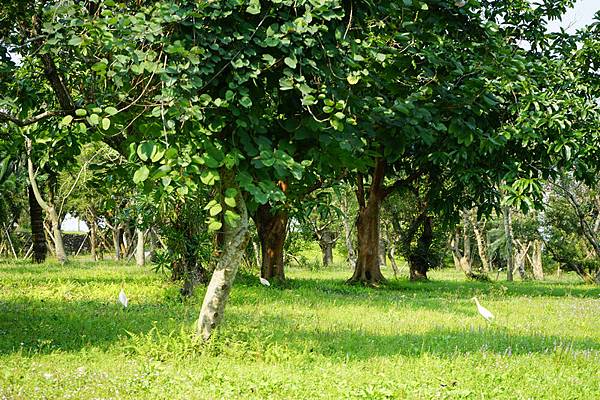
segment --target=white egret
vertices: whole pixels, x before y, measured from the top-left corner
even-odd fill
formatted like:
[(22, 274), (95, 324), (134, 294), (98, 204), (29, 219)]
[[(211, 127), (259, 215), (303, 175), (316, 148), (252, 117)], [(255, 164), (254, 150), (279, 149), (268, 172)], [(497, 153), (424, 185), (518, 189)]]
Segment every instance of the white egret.
[(456, 4), (454, 5), (460, 8), (466, 5), (466, 1), (464, 0), (456, 0), (454, 4)]
[(265, 286), (270, 286), (270, 282), (268, 280), (261, 277), (259, 279), (261, 284)]
[(495, 318), (493, 314), (479, 303), (477, 297), (474, 297), (470, 300), (474, 300), (477, 306), (478, 311), (482, 317), (488, 321), (489, 322)]
[(123, 288), (122, 288), (119, 294), (118, 298), (120, 303), (126, 308), (128, 305), (128, 299), (125, 293)]

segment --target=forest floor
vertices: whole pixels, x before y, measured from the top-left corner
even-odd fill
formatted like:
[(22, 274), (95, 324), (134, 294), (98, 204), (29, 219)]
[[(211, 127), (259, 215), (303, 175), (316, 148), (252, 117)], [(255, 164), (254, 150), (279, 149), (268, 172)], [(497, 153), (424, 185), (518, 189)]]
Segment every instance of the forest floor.
[[(289, 282), (284, 286), (261, 287), (255, 272), (241, 271), (234, 287), (223, 326), (208, 344), (197, 344), (192, 338), (194, 323), (200, 309), (203, 289), (192, 299), (181, 301), (178, 286), (146, 268), (104, 262), (100, 264), (74, 262), (64, 267), (50, 264), (38, 266), (0, 262), (0, 399), (270, 399), (599, 399), (600, 395), (600, 287), (581, 284), (574, 276), (551, 277), (546, 282), (469, 282), (452, 269), (431, 272), (432, 282), (411, 283), (404, 279), (391, 279), (389, 284), (376, 289), (344, 285), (344, 280), (351, 275), (349, 269), (288, 269)], [(475, 295), (497, 317), (491, 325), (481, 318), (470, 298)], [(130, 299), (126, 310), (116, 300), (122, 286)]]

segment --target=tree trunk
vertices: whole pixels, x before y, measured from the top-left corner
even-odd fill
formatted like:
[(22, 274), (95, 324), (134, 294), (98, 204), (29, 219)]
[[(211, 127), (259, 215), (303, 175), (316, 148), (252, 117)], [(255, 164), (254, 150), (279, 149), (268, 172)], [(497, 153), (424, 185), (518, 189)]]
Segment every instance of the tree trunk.
[(321, 249), (322, 253), (322, 260), (323, 266), (330, 266), (333, 262), (333, 247), (336, 241), (335, 234), (328, 230), (324, 230), (320, 236), (319, 241), (319, 245)]
[(542, 260), (542, 240), (536, 239), (533, 243), (532, 267), (533, 271), (533, 275), (535, 280), (543, 280), (544, 276)]
[(348, 283), (355, 283), (359, 282), (364, 284), (375, 285), (385, 281), (380, 269), (379, 249), (380, 237), (380, 214), (381, 204), (384, 198), (383, 189), (383, 180), (385, 172), (385, 161), (378, 159), (374, 170), (367, 200), (365, 202), (365, 194), (362, 176), (358, 177), (358, 186), (356, 194), (359, 206), (358, 216), (356, 222), (358, 241), (358, 255), (353, 275), (348, 281)]
[(349, 211), (348, 203), (346, 198), (342, 198), (340, 203), (342, 212), (342, 222), (344, 227), (345, 241), (348, 253), (348, 257), (347, 261), (351, 266), (356, 264), (356, 256), (352, 241), (352, 230), (350, 222), (348, 215)]
[(478, 254), (480, 258), (482, 265), (482, 271), (487, 274), (490, 270), (490, 265), (488, 256), (487, 251), (486, 243), (484, 239), (482, 231), (479, 226), (476, 217), (472, 214), (471, 223), (473, 228), (478, 250)]
[[(224, 249), (216, 266), (206, 292), (197, 324), (197, 334), (205, 340), (209, 339), (213, 331), (218, 325), (223, 317), (224, 311), (240, 262), (249, 239), (248, 222), (248, 217), (244, 200), (238, 188), (238, 192), (236, 203), (237, 212), (241, 217), (236, 227), (232, 227), (226, 224), (223, 225), (224, 235)], [(226, 172), (222, 178), (225, 187), (231, 187), (235, 179)]]
[(60, 220), (58, 215), (53, 205), (49, 207), (48, 212), (50, 219), (52, 223), (52, 229), (54, 240), (55, 248), (55, 252), (57, 259), (59, 263), (64, 264), (67, 260), (66, 254), (62, 238), (62, 233), (60, 227)]
[(416, 251), (413, 252), (409, 258), (410, 280), (414, 281), (419, 280), (428, 280), (427, 271), (429, 270), (431, 262), (429, 258), (431, 253), (430, 252), (431, 245), (433, 241), (433, 218), (430, 216), (426, 216), (423, 222), (423, 229), (421, 235), (418, 240)]
[(54, 188), (50, 187), (50, 199), (49, 203), (46, 203), (41, 196), (41, 193), (37, 184), (32, 161), (29, 155), (31, 151), (31, 141), (27, 138), (27, 149), (28, 157), (27, 161), (28, 165), (28, 174), (32, 191), (36, 200), (39, 205), (48, 215), (51, 221), (55, 248), (55, 252), (58, 262), (62, 264), (66, 263), (67, 259), (62, 239), (62, 234), (60, 228), (60, 220), (55, 208), (54, 202), (53, 189)]
[(135, 253), (136, 265), (142, 267), (145, 265), (144, 241), (144, 233), (142, 229), (136, 228), (137, 241), (136, 242), (136, 249)]
[(273, 207), (268, 203), (257, 208), (254, 219), (260, 241), (261, 249), (261, 277), (268, 280), (276, 280), (285, 281), (284, 266), (284, 247), (287, 231), (288, 213), (281, 209), (275, 211)]
[(31, 185), (29, 185), (28, 190), (29, 203), (32, 239), (33, 245), (33, 261), (36, 263), (42, 263), (46, 260), (47, 250), (46, 241), (44, 231), (42, 209), (36, 199)]
[(514, 262), (513, 247), (513, 243), (512, 216), (511, 210), (508, 205), (504, 205), (502, 209), (503, 213), (504, 231), (505, 231), (506, 243), (507, 270), (507, 281), (513, 281)]
[(389, 258), (390, 262), (394, 275), (395, 279), (396, 277), (397, 279), (399, 271), (395, 259), (395, 244), (390, 233), (390, 230), (388, 225), (385, 230), (387, 238), (388, 245), (387, 248), (387, 257)]
[(516, 244), (521, 248), (516, 251), (515, 257), (515, 261), (516, 267), (519, 272), (520, 276), (522, 280), (528, 280), (527, 274), (525, 270), (525, 263), (528, 252), (531, 244), (530, 242), (524, 244), (519, 240), (515, 240)]
[(388, 245), (386, 240), (381, 237), (380, 238), (379, 249), (380, 265), (382, 265), (387, 267), (387, 249)]
[(97, 225), (96, 220), (94, 216), (93, 215), (89, 222), (90, 234), (90, 247), (91, 255), (93, 260), (96, 261), (98, 260), (97, 237)]
[(114, 252), (115, 256), (115, 260), (121, 260), (122, 258), (120, 242), (120, 227), (119, 225), (115, 225), (112, 230), (113, 244)]

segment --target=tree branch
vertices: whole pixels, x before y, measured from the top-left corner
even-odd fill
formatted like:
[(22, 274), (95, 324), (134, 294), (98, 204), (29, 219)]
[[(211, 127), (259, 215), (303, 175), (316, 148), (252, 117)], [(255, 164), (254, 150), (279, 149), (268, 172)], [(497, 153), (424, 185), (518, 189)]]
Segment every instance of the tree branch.
[(25, 127), (46, 119), (50, 118), (54, 116), (66, 115), (68, 112), (61, 110), (55, 110), (51, 111), (46, 111), (27, 119), (20, 119), (4, 111), (0, 111), (0, 122), (11, 122), (20, 127)]

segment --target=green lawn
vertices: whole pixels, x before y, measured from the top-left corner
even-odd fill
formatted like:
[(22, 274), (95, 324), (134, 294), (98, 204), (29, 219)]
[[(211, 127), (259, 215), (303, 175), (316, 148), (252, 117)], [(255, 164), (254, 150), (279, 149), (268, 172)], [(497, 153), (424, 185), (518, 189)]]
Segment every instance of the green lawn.
[[(235, 285), (222, 329), (210, 343), (203, 345), (193, 342), (191, 334), (203, 294), (201, 289), (196, 298), (181, 303), (177, 287), (156, 274), (129, 265), (77, 263), (64, 267), (53, 265), (35, 266), (0, 262), (0, 399), (233, 399), (237, 398), (302, 399), (385, 399), (389, 398), (442, 399), (600, 399), (600, 288), (581, 284), (569, 275), (546, 282), (490, 283), (466, 282), (454, 270), (433, 271), (430, 283), (411, 283), (401, 279), (377, 290), (344, 285), (350, 271), (288, 269), (288, 286), (264, 288), (253, 275), (242, 271)], [(490, 325), (480, 317), (470, 299), (474, 294), (498, 317), (496, 323)], [(123, 284), (131, 304), (125, 311), (117, 303), (117, 295)]]

